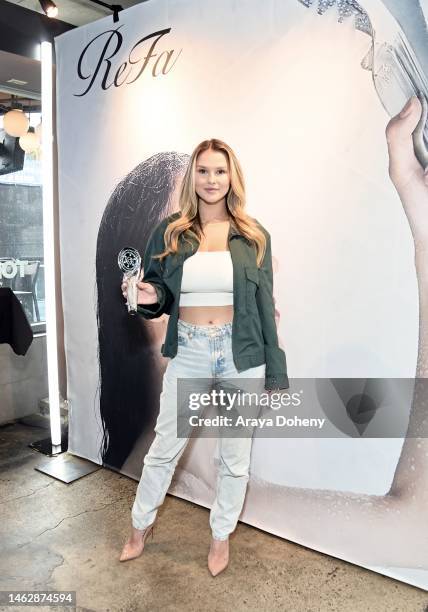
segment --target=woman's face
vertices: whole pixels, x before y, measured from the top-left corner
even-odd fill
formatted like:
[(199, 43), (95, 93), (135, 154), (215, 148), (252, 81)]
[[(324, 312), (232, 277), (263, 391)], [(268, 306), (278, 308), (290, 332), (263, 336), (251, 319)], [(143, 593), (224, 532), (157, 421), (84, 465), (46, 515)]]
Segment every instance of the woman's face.
[(202, 200), (208, 204), (214, 204), (226, 197), (230, 186), (230, 174), (228, 164), (228, 159), (225, 153), (219, 151), (207, 150), (200, 153), (196, 159), (195, 174), (195, 189), (197, 194)]

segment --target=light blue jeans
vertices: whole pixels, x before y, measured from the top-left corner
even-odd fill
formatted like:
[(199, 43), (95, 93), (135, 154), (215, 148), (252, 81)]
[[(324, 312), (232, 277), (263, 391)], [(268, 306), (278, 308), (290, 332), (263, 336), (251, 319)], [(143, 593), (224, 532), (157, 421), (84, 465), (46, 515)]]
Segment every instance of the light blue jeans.
[[(233, 362), (232, 349), (232, 323), (203, 326), (191, 324), (178, 319), (178, 350), (176, 356), (169, 361), (164, 374), (160, 402), (160, 409), (155, 428), (156, 436), (144, 459), (143, 469), (132, 510), (132, 525), (138, 529), (143, 529), (152, 524), (169, 488), (175, 468), (190, 438), (186, 437), (177, 438), (177, 379), (182, 378), (206, 379), (229, 378), (258, 379), (258, 384), (264, 386), (265, 364), (238, 372)], [(210, 525), (213, 537), (219, 540), (225, 540), (234, 531), (243, 506), (249, 475), (252, 441), (252, 437), (225, 437), (221, 436), (217, 438), (220, 461), (217, 480), (216, 497), (210, 513)]]

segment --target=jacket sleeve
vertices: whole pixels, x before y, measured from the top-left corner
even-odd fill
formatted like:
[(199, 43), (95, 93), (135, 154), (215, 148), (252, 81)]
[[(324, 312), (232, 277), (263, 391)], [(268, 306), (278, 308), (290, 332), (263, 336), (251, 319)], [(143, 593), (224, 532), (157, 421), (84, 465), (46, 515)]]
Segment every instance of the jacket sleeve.
[(151, 235), (147, 244), (143, 261), (144, 271), (143, 282), (151, 283), (156, 290), (158, 301), (152, 304), (145, 305), (137, 304), (137, 312), (145, 318), (150, 319), (159, 317), (165, 313), (169, 314), (171, 306), (174, 300), (172, 293), (163, 281), (161, 271), (159, 259), (152, 259), (152, 255), (158, 254), (163, 251), (164, 247), (163, 235), (164, 235), (165, 224), (162, 221), (154, 230)]
[(256, 299), (263, 332), (266, 364), (265, 385), (265, 389), (285, 389), (289, 388), (289, 382), (287, 372), (286, 357), (284, 351), (278, 346), (278, 339), (273, 298), (273, 278), (271, 248), (271, 238), (269, 233), (263, 228), (266, 238), (266, 251), (261, 265), (259, 269), (259, 286), (256, 292)]

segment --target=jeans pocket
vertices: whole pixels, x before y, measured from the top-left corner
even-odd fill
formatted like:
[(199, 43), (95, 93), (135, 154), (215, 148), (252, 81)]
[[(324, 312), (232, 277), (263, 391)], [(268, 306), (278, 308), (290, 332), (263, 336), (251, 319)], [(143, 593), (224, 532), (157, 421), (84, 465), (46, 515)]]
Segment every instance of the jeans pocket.
[(179, 329), (178, 332), (178, 346), (187, 346), (189, 339), (187, 332), (184, 331)]

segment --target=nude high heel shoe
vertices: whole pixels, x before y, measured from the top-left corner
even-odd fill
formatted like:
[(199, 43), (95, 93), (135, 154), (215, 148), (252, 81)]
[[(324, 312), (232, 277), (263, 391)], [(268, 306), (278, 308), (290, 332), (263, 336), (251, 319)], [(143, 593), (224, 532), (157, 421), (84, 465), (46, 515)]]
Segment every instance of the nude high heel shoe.
[(212, 539), (208, 556), (208, 568), (213, 577), (217, 575), (224, 570), (225, 570), (228, 565), (229, 559), (229, 540), (217, 540), (213, 538)]
[(134, 530), (143, 534), (142, 536), (142, 540), (136, 544), (133, 543), (133, 534), (125, 544), (120, 557), (120, 562), (131, 560), (137, 558), (142, 554), (147, 536), (151, 533), (153, 540), (154, 522), (146, 528), (142, 530), (139, 530), (133, 527)]

